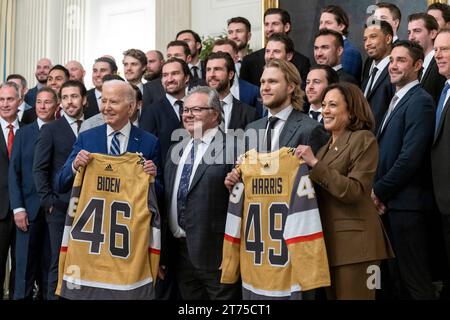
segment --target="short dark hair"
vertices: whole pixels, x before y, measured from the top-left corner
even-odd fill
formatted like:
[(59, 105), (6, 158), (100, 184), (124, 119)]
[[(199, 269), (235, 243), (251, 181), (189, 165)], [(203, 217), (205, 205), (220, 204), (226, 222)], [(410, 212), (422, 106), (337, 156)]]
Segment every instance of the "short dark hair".
[(321, 36), (326, 36), (330, 35), (334, 37), (335, 38), (335, 42), (337, 46), (344, 47), (344, 43), (342, 35), (338, 32), (333, 30), (327, 29), (326, 28), (318, 31), (314, 38), (314, 40)]
[(23, 88), (27, 88), (27, 81), (22, 75), (18, 74), (12, 74), (8, 75), (8, 76), (6, 80), (9, 81), (13, 79), (17, 79), (20, 80), (21, 84)]
[(386, 2), (381, 2), (374, 5), (379, 8), (385, 8), (389, 10), (392, 15), (394, 20), (397, 19), (398, 19), (400, 24), (401, 20), (401, 12), (399, 8), (394, 4)]
[[(225, 52), (213, 52), (206, 58), (205, 62), (205, 66), (207, 66), (208, 62), (211, 60), (220, 59), (224, 59), (226, 63), (225, 63), (227, 71), (229, 74), (231, 70), (232, 71), (236, 74), (235, 64), (233, 59), (229, 53)], [(235, 79), (231, 79), (230, 84), (232, 87), (234, 80)]]
[(328, 13), (333, 14), (338, 24), (342, 24), (346, 27), (342, 30), (343, 35), (347, 35), (350, 22), (349, 23), (349, 18), (347, 14), (340, 6), (334, 5), (328, 5), (321, 10), (321, 14), (324, 13)]
[(432, 4), (428, 6), (427, 11), (432, 10), (437, 10), (441, 11), (442, 15), (443, 18), (446, 23), (450, 21), (450, 7), (448, 4), (442, 3), (432, 3)]
[(387, 22), (382, 20), (372, 19), (370, 25), (365, 24), (365, 29), (372, 26), (379, 26), (384, 35), (391, 35), (393, 38), (394, 34), (393, 29), (391, 25)]
[(52, 96), (53, 101), (56, 102), (58, 101), (58, 96), (56, 92), (51, 88), (47, 86), (45, 86), (41, 88), (37, 91), (36, 97), (39, 96), (40, 93), (45, 92), (50, 93)]
[(64, 72), (62, 73), (64, 73), (67, 80), (70, 78), (70, 74), (68, 70), (63, 66), (59, 64), (58, 64), (54, 66), (49, 70), (49, 74), (54, 70), (59, 70)]
[(424, 22), (425, 28), (429, 31), (435, 30), (439, 30), (439, 26), (436, 20), (432, 15), (425, 13), (415, 13), (408, 16), (408, 22), (409, 22), (417, 20), (421, 20)]
[(95, 60), (94, 64), (100, 62), (108, 63), (110, 67), (111, 71), (112, 74), (116, 74), (118, 70), (118, 69), (117, 65), (115, 61), (107, 57), (100, 57)]
[(221, 38), (223, 39), (219, 39), (214, 42), (212, 47), (214, 48), (216, 46), (229, 45), (232, 47), (234, 52), (236, 53), (239, 51), (238, 48), (237, 44), (234, 41), (227, 38)]
[(59, 93), (59, 98), (63, 97), (62, 96), (62, 91), (64, 88), (71, 87), (77, 87), (79, 90), (80, 94), (82, 97), (86, 97), (87, 93), (87, 91), (85, 85), (79, 81), (75, 80), (67, 80), (61, 87)]
[(347, 128), (352, 131), (365, 130), (372, 131), (375, 125), (374, 117), (370, 106), (359, 87), (351, 83), (345, 82), (340, 82), (327, 86), (323, 93), (322, 97), (322, 101), (327, 93), (332, 90), (337, 89), (341, 94), (344, 98), (347, 105), (347, 110), (350, 116), (350, 122)]
[(309, 72), (313, 71), (314, 70), (324, 70), (325, 72), (328, 85), (329, 85), (340, 82), (339, 81), (339, 77), (337, 72), (331, 67), (327, 65), (315, 65), (311, 67)]
[(109, 81), (115, 80), (124, 81), (125, 83), (125, 79), (124, 79), (120, 76), (116, 74), (108, 74), (104, 75), (102, 79), (102, 83)]
[(171, 57), (163, 63), (161, 70), (163, 69), (165, 65), (172, 63), (178, 63), (181, 65), (183, 72), (185, 76), (189, 76), (191, 75), (189, 67), (187, 63), (183, 60), (175, 57)]
[(294, 43), (290, 37), (285, 34), (281, 33), (274, 33), (268, 38), (267, 42), (272, 41), (280, 42), (284, 44), (285, 46), (286, 53), (294, 53), (295, 50)]
[[(192, 30), (188, 29), (184, 30), (183, 30), (177, 33), (175, 40), (178, 39), (179, 36), (184, 33), (188, 33), (192, 35), (197, 43), (200, 43), (202, 45), (202, 41), (200, 36), (199, 35), (199, 34)], [(199, 50), (199, 54), (201, 52), (202, 48), (202, 46), (201, 46)]]
[(238, 16), (240, 17), (234, 17), (228, 20), (227, 23), (228, 27), (231, 23), (241, 23), (245, 25), (247, 30), (247, 32), (251, 32), (251, 24), (248, 19)]
[(281, 16), (281, 20), (283, 24), (284, 25), (288, 23), (292, 25), (291, 20), (290, 14), (285, 10), (280, 8), (269, 8), (265, 11), (264, 16), (264, 21), (266, 17), (266, 16), (271, 15), (278, 14)]
[(183, 50), (186, 56), (192, 55), (191, 54), (189, 47), (186, 42), (178, 40), (175, 40), (170, 42), (169, 43), (167, 46), (167, 50), (170, 47), (175, 47), (179, 46), (183, 47)]
[(148, 61), (147, 58), (146, 54), (142, 51), (138, 49), (130, 49), (123, 52), (124, 57), (127, 56), (128, 56), (132, 57), (136, 59), (140, 62), (142, 66), (146, 66)]
[(393, 46), (393, 48), (399, 47), (403, 47), (407, 49), (409, 53), (409, 54), (413, 59), (413, 63), (417, 62), (419, 60), (424, 60), (424, 53), (423, 49), (417, 42), (406, 40), (397, 40)]

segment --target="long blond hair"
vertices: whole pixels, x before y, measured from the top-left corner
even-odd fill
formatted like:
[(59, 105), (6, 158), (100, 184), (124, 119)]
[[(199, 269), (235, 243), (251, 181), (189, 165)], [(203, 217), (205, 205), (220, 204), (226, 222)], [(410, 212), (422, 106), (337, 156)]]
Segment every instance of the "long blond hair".
[(298, 110), (302, 110), (304, 103), (304, 98), (305, 94), (301, 87), (302, 80), (298, 70), (295, 65), (290, 62), (284, 60), (276, 59), (268, 61), (264, 68), (277, 68), (283, 73), (288, 84), (292, 85), (295, 88), (291, 95), (291, 103), (294, 109)]

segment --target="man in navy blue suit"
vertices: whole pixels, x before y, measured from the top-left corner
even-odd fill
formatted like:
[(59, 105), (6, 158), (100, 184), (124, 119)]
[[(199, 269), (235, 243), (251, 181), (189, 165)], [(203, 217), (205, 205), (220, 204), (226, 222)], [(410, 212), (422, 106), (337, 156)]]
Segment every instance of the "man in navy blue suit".
[(37, 120), (19, 130), (16, 135), (9, 168), (9, 191), (11, 207), (13, 209), (16, 228), (16, 270), (14, 299), (32, 299), (34, 281), (40, 282), (41, 286), (40, 290), (45, 300), (47, 297), (47, 279), (48, 267), (50, 258), (48, 233), (44, 210), (41, 205), (39, 196), (32, 178), (33, 162), (37, 137), (42, 126), (54, 119), (54, 115), (58, 105), (58, 99), (56, 93), (48, 87), (43, 87), (37, 92), (36, 107)]
[[(118, 139), (118, 147), (121, 154), (127, 152), (140, 152), (146, 160), (144, 166), (144, 170), (148, 175), (156, 176), (160, 163), (160, 149), (158, 140), (155, 136), (132, 125), (129, 119), (134, 112), (135, 104), (135, 93), (133, 89), (130, 85), (119, 80), (113, 80), (104, 83), (102, 90), (102, 103), (103, 107), (102, 112), (105, 121), (104, 125), (91, 129), (81, 133), (74, 145), (71, 153), (61, 170), (57, 174), (54, 180), (55, 189), (59, 192), (69, 192), (72, 186), (76, 171), (82, 166), (87, 166), (91, 159), (91, 153), (111, 154), (113, 139)], [(156, 185), (157, 191), (162, 192), (160, 183), (157, 181)]]
[(426, 218), (434, 209), (434, 205), (430, 167), (430, 150), (434, 135), (435, 109), (433, 99), (419, 84), (418, 75), (422, 68), (424, 56), (423, 50), (417, 43), (408, 41), (397, 41), (392, 50), (389, 67), (391, 81), (397, 89), (378, 131), (379, 153), (379, 161), (373, 187), (372, 197), (380, 214), (384, 214), (383, 218), (397, 258), (389, 261), (389, 280), (385, 285), (392, 284), (393, 296), (400, 299), (434, 299), (434, 292), (427, 253)]
[[(262, 118), (264, 109), (263, 107), (259, 87), (252, 84), (238, 77), (237, 68), (236, 73), (230, 90), (234, 97), (242, 102), (255, 108), (258, 116)], [(222, 51), (228, 53), (233, 59), (235, 63), (235, 68), (237, 67), (238, 59), (238, 47), (236, 43), (232, 40), (226, 39), (218, 39), (213, 45), (212, 51), (213, 53)]]

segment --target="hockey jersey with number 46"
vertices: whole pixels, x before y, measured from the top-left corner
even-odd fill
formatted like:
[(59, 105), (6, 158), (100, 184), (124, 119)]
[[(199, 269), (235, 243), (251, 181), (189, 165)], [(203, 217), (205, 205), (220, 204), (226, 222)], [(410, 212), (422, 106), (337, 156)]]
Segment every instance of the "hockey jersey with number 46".
[(284, 148), (271, 153), (258, 153), (254, 150), (247, 152), (242, 158), (242, 162), (237, 168), (241, 175), (242, 183), (237, 183), (230, 196), (227, 218), (222, 264), (222, 283), (235, 283), (241, 274), (244, 293), (249, 291), (253, 300), (259, 297), (291, 299), (294, 293), (330, 285), (329, 268), (315, 192), (308, 175), (309, 170), (306, 164), (295, 156), (293, 148)]
[(160, 219), (155, 192), (153, 178), (146, 174), (143, 169), (144, 159), (137, 154), (128, 153), (119, 157), (96, 154), (92, 154), (92, 160), (86, 168), (81, 168), (75, 178), (66, 221), (60, 256), (57, 294), (68, 299), (106, 299), (110, 300), (147, 299), (155, 298), (153, 285), (156, 279), (159, 264), (160, 248)]

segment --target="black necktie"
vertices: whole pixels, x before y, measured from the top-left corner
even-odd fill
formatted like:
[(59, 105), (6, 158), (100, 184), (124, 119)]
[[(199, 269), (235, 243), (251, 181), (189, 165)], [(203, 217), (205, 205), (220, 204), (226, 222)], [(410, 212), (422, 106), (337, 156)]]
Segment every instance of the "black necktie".
[(321, 112), (310, 110), (310, 114), (314, 120), (318, 121), (318, 118), (320, 114), (321, 116)]
[(77, 128), (77, 133), (79, 133), (82, 123), (82, 120), (76, 120)]
[(183, 126), (183, 120), (182, 116), (183, 114), (184, 104), (182, 100), (177, 100), (175, 103), (175, 105), (178, 105), (179, 111), (180, 125)]
[(272, 136), (275, 124), (279, 119), (278, 117), (273, 116), (269, 118), (269, 123), (267, 131), (266, 142), (266, 152), (271, 152), (272, 148)]
[(199, 79), (198, 70), (199, 68), (197, 66), (193, 66), (191, 69), (192, 74), (194, 79), (197, 80)]
[(378, 68), (376, 67), (374, 67), (371, 73), (368, 86), (367, 89), (367, 95), (365, 96), (369, 96), (371, 92), (377, 72), (378, 72)]

